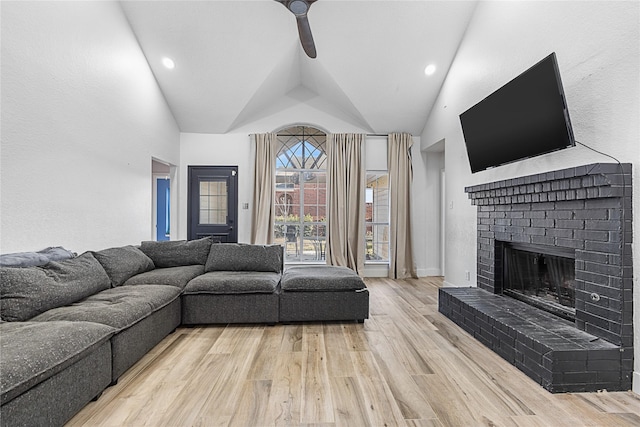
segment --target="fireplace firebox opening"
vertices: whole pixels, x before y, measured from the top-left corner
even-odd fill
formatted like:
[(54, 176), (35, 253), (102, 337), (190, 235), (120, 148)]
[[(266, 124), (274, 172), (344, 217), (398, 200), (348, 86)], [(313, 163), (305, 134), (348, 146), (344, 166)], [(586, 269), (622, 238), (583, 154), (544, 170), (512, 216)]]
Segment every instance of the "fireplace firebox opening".
[(502, 293), (570, 321), (575, 321), (575, 250), (565, 248), (502, 242), (503, 248), (502, 279)]

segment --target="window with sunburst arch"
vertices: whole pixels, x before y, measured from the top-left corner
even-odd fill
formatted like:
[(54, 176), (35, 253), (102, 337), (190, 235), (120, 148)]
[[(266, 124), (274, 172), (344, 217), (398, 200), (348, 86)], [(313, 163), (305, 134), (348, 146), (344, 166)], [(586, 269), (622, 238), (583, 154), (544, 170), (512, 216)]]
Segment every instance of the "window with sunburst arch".
[(325, 263), (326, 227), (326, 167), (327, 163), (326, 146), (327, 133), (321, 130), (310, 126), (299, 125), (286, 128), (277, 132), (279, 147), (276, 158), (275, 236), (276, 242), (285, 246), (285, 262), (291, 263), (300, 262), (308, 263), (312, 262)]

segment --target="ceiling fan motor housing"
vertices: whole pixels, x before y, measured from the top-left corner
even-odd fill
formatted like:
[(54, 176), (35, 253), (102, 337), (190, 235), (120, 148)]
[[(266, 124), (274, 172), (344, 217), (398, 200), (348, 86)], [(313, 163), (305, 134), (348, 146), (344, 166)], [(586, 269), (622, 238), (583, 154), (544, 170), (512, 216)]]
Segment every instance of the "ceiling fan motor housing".
[(309, 8), (308, 4), (305, 1), (301, 0), (295, 0), (291, 2), (290, 2), (288, 6), (289, 10), (297, 16), (302, 16), (306, 14)]

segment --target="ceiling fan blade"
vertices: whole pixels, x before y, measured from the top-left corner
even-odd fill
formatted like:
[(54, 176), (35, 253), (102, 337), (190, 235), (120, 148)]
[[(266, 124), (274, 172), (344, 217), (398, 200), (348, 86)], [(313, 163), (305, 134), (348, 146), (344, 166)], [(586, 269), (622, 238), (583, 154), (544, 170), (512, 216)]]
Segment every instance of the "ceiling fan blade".
[(302, 16), (296, 16), (296, 18), (300, 40), (303, 48), (306, 54), (311, 58), (316, 58), (317, 54), (315, 45), (311, 31), (308, 19), (306, 14)]
[(296, 18), (299, 36), (303, 48), (306, 54), (311, 58), (316, 58), (317, 55), (315, 45), (307, 16), (307, 13), (311, 5), (318, 0), (274, 0), (280, 3), (293, 13)]

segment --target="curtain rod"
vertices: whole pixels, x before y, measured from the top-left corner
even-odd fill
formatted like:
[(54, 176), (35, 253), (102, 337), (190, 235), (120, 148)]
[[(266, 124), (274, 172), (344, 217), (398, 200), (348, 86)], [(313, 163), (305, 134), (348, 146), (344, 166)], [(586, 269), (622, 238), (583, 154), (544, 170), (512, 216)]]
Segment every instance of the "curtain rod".
[[(321, 136), (322, 135), (312, 134), (314, 135), (306, 134), (288, 134), (286, 135), (281, 135), (284, 136), (305, 137), (317, 136)], [(389, 134), (364, 134), (365, 136), (370, 137), (388, 137)], [(253, 134), (249, 134), (248, 136), (255, 135)]]

